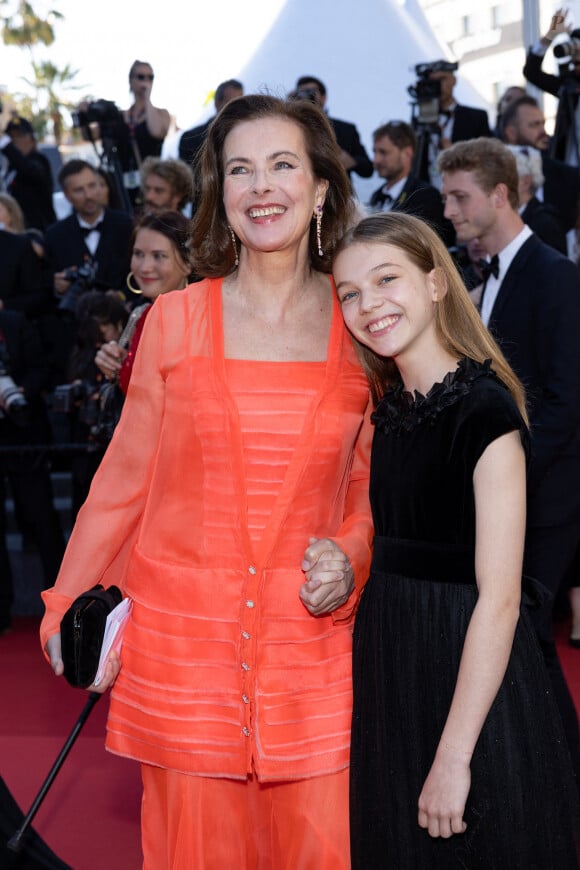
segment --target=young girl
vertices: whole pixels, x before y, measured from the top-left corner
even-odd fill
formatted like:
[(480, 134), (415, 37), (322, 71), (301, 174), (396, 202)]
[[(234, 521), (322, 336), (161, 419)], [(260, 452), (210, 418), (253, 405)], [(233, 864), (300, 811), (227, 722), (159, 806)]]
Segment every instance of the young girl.
[(372, 569), (356, 619), (354, 645), (354, 707), (351, 766), (351, 835), (353, 868), (413, 870), (515, 870), (571, 870), (578, 865), (573, 831), (579, 817), (570, 763), (536, 639), (524, 608), (520, 611), (521, 574), (525, 524), (525, 459), (528, 437), (523, 389), (476, 313), (452, 261), (436, 234), (421, 220), (399, 213), (368, 217), (347, 234), (336, 251), (334, 274), (345, 323), (358, 344), (376, 402), (370, 490), (376, 534)]

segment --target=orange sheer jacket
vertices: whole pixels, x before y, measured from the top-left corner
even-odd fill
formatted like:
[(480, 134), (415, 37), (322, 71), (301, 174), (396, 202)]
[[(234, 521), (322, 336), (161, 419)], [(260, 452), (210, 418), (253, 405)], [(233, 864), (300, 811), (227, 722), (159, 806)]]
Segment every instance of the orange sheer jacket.
[[(194, 774), (244, 779), (253, 769), (261, 780), (291, 780), (334, 772), (348, 766), (351, 707), (351, 622), (369, 568), (372, 532), (368, 495), (370, 436), (368, 385), (353, 348), (335, 298), (324, 377), (308, 409), (282, 484), (258, 546), (248, 534), (242, 440), (237, 407), (229, 391), (224, 361), (220, 278), (160, 297), (149, 314), (137, 353), (123, 415), (75, 525), (56, 585), (42, 595), (47, 609), (41, 628), (42, 645), (58, 629), (62, 615), (76, 596), (98, 582), (120, 584), (135, 603), (122, 650), (122, 670), (112, 691), (107, 730), (107, 748), (147, 763)], [(357, 587), (347, 603), (329, 617), (311, 617), (297, 595), (304, 579), (300, 566), (309, 536), (332, 537), (351, 558)]]

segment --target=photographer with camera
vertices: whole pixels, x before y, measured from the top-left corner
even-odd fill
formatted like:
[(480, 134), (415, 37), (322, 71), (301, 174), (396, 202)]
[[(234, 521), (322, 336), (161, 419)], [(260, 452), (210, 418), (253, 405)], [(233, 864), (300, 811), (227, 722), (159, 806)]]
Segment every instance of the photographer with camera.
[(19, 204), (24, 214), (26, 227), (43, 230), (56, 219), (52, 201), (53, 185), (51, 169), (47, 157), (38, 150), (34, 130), (29, 120), (19, 117), (13, 117), (0, 138), (0, 150), (6, 160), (3, 182), (6, 190)]
[[(140, 169), (143, 160), (150, 156), (159, 157), (171, 122), (168, 110), (155, 107), (151, 101), (151, 93), (154, 77), (153, 69), (149, 63), (135, 60), (129, 71), (129, 87), (135, 101), (128, 110), (120, 110), (114, 102), (102, 99), (81, 102), (73, 116), (74, 125), (82, 130), (84, 138), (93, 143), (101, 164), (106, 170), (117, 188), (116, 195), (125, 210), (132, 213), (135, 206), (141, 204)], [(97, 151), (96, 139), (101, 139), (102, 151)]]
[[(559, 8), (552, 17), (550, 28), (528, 52), (523, 72), (526, 79), (540, 89), (558, 98), (558, 106), (555, 129), (550, 148), (550, 156), (574, 166), (580, 166), (579, 142), (580, 117), (578, 96), (580, 92), (580, 29), (573, 30), (569, 21), (567, 9)], [(542, 63), (548, 49), (556, 38), (565, 34), (569, 38), (554, 47), (554, 54), (559, 64), (559, 75), (548, 74), (542, 70)]]
[(418, 141), (414, 173), (424, 180), (439, 187), (436, 165), (438, 154), (455, 142), (491, 136), (487, 111), (458, 104), (453, 93), (456, 82), (455, 73), (459, 64), (441, 59), (431, 62), (421, 63), (414, 66), (418, 81), (407, 89), (414, 100), (412, 107), (412, 124), (416, 132)]
[(66, 198), (74, 208), (73, 214), (51, 226), (46, 233), (46, 252), (52, 275), (55, 294), (59, 300), (59, 309), (63, 335), (59, 343), (57, 367), (60, 371), (60, 381), (64, 380), (69, 355), (74, 337), (76, 307), (80, 296), (90, 288), (123, 290), (129, 268), (131, 235), (133, 226), (132, 218), (126, 213), (105, 208), (101, 203), (96, 172), (93, 166), (82, 160), (74, 159), (64, 164), (59, 173), (59, 180)]
[(20, 312), (1, 310), (0, 315), (0, 634), (10, 627), (10, 613), (13, 595), (11, 570), (6, 541), (6, 479), (10, 484), (11, 492), (21, 518), (29, 529), (41, 558), (45, 587), (52, 586), (64, 552), (64, 537), (58, 516), (54, 506), (48, 459), (45, 452), (35, 448), (50, 442), (50, 429), (42, 392), (46, 388), (50, 376), (40, 338), (33, 324)]
[[(340, 151), (341, 162), (350, 177), (353, 172), (363, 178), (368, 178), (372, 176), (374, 167), (362, 143), (355, 124), (327, 116), (333, 128)], [(305, 75), (298, 78), (295, 89), (291, 95), (291, 99), (305, 99), (319, 106), (322, 111), (326, 112), (327, 91), (323, 81), (313, 76)]]

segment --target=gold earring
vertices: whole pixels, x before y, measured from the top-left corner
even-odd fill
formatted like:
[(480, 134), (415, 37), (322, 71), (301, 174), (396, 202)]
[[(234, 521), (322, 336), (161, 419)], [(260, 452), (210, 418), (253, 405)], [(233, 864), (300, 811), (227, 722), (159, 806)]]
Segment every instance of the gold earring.
[(321, 243), (321, 229), (323, 209), (321, 205), (316, 206), (316, 213), (315, 217), (316, 221), (316, 240), (318, 251), (318, 256), (323, 258), (324, 254)]
[(127, 277), (126, 280), (126, 284), (129, 290), (134, 294), (138, 295), (142, 294), (142, 290), (138, 288), (133, 287), (131, 283), (131, 278), (135, 276), (132, 274), (134, 273), (130, 272)]
[(234, 263), (234, 267), (237, 268), (239, 264), (239, 259), (237, 245), (236, 241), (236, 237), (232, 227), (228, 223), (228, 227), (233, 247), (235, 259)]

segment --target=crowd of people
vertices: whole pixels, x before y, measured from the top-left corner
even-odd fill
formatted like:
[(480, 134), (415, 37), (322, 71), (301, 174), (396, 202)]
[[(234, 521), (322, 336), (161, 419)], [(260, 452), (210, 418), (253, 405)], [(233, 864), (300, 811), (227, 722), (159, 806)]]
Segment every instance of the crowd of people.
[[(518, 85), (504, 93), (493, 133), (484, 111), (456, 103), (454, 71), (440, 61), (425, 73), (439, 95), (439, 121), (428, 130), (395, 118), (376, 127), (370, 159), (353, 124), (327, 115), (325, 83), (304, 74), (286, 99), (245, 92), (233, 78), (216, 88), (214, 118), (182, 134), (178, 160), (160, 158), (170, 116), (151, 104), (152, 67), (136, 60), (128, 76), (135, 103), (119, 116), (82, 107), (91, 135), (122, 142), (119, 166), (69, 159), (58, 176), (72, 214), (58, 221), (35, 208), (21, 158), (39, 154), (30, 123), (15, 118), (0, 141), (7, 191), (0, 199), (0, 362), (0, 441), (39, 449), (1, 458), (0, 483), (9, 478), (23, 525), (35, 530), (45, 570), (42, 647), (56, 675), (62, 674), (59, 621), (76, 596), (97, 583), (120, 583), (134, 604), (121, 655), (112, 653), (98, 691), (112, 689), (106, 746), (141, 763), (144, 868), (380, 868), (577, 870), (580, 845), (578, 718), (553, 638), (554, 604), (571, 607), (571, 644), (580, 648), (580, 275), (573, 242), (580, 198), (580, 161), (571, 160), (571, 129), (548, 138), (540, 105)], [(68, 437), (91, 448), (73, 460), (75, 525), (66, 550), (57, 515), (50, 514), (50, 440), (60, 434), (50, 394), (67, 397)], [(533, 82), (548, 44), (569, 29), (564, 11), (556, 12), (549, 33), (529, 53), (524, 74)], [(10, 627), (11, 571), (1, 548), (0, 631)], [(381, 182), (366, 204), (355, 201), (351, 174), (370, 177), (375, 170)], [(22, 401), (6, 402), (6, 377)], [(41, 416), (16, 419), (22, 403)], [(576, 67), (573, 41), (565, 79)], [(36, 179), (47, 170), (37, 157)]]

